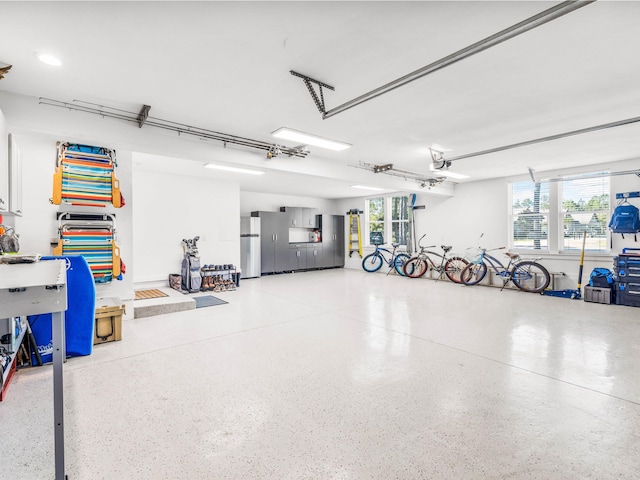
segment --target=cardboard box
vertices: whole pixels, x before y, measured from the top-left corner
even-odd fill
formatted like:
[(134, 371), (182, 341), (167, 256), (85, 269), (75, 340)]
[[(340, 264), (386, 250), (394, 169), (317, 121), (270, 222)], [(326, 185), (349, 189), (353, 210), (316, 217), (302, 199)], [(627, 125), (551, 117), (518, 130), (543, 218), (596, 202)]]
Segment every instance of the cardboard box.
[(105, 298), (96, 300), (95, 324), (94, 337), (94, 345), (104, 343), (115, 341), (120, 341), (122, 338), (122, 317), (125, 312), (125, 305), (117, 298)]
[(584, 301), (589, 302), (605, 304), (612, 304), (612, 288), (606, 288), (585, 286), (584, 289)]

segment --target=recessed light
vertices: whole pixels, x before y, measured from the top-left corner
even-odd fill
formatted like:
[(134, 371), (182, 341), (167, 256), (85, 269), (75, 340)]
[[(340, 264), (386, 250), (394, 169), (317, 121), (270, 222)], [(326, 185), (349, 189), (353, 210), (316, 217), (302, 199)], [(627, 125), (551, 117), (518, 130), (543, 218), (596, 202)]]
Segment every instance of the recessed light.
[(207, 168), (219, 170), (245, 174), (258, 175), (262, 175), (267, 172), (263, 171), (241, 168), (208, 163), (204, 165)]
[(282, 127), (273, 132), (272, 131), (272, 136), (297, 142), (307, 145), (311, 145), (336, 151), (341, 151), (350, 148), (352, 144), (329, 139), (315, 135), (295, 130), (286, 127)]
[(386, 189), (378, 187), (363, 185), (350, 185), (351, 188), (366, 190), (377, 191), (382, 191)]
[(56, 57), (50, 54), (42, 53), (36, 53), (37, 58), (42, 62), (48, 65), (55, 66), (61, 66), (62, 62)]
[(440, 176), (445, 177), (457, 179), (461, 179), (470, 178), (468, 177), (470, 176), (450, 171), (448, 170), (440, 169), (436, 169), (433, 164), (429, 164), (429, 170), (434, 173), (436, 173)]

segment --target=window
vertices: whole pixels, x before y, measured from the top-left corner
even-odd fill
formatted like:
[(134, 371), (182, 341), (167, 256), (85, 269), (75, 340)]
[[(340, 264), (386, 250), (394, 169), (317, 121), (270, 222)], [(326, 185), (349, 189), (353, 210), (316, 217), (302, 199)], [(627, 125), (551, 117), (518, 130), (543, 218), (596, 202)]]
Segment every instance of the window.
[(586, 232), (586, 250), (595, 251), (608, 251), (608, 221), (610, 198), (609, 176), (594, 173), (593, 177), (572, 179), (554, 182), (516, 182), (511, 184), (511, 238), (510, 247), (517, 249), (547, 251), (551, 253), (581, 251), (584, 232)]
[(384, 239), (384, 197), (369, 199), (367, 203), (368, 219), (369, 245), (380, 244), (379, 236), (382, 235)]
[(513, 247), (520, 249), (548, 250), (549, 244), (548, 238), (549, 230), (549, 183), (534, 183), (526, 181), (512, 184)]
[(401, 245), (406, 245), (408, 239), (410, 206), (409, 201), (409, 197), (405, 196), (397, 197), (380, 197), (368, 199), (366, 204), (367, 208), (366, 215), (367, 220), (368, 244), (371, 245), (379, 244), (382, 238), (385, 243), (398, 243)]
[(398, 243), (401, 245), (407, 245), (407, 240), (409, 224), (409, 198), (405, 196), (400, 197), (391, 197), (391, 238), (393, 243)]
[(562, 250), (582, 250), (583, 232), (587, 232), (585, 244), (586, 250), (607, 251), (607, 218), (609, 211), (609, 177), (580, 179), (562, 182), (562, 199), (563, 237)]

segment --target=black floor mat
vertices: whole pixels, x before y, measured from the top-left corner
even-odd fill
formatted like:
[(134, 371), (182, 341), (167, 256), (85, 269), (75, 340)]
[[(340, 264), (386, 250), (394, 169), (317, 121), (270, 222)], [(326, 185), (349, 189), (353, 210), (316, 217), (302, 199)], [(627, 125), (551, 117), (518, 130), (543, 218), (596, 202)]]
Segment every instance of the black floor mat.
[(210, 296), (202, 296), (194, 297), (196, 304), (196, 308), (200, 308), (218, 305), (229, 303), (216, 297), (208, 295)]

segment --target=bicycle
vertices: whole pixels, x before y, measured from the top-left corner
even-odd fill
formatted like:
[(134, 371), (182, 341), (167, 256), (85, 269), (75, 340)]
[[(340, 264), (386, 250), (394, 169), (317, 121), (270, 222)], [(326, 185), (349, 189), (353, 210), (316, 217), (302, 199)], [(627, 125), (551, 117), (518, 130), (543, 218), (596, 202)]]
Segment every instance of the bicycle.
[[(397, 243), (392, 243), (393, 250), (392, 251), (377, 244), (374, 246), (376, 247), (375, 251), (363, 258), (362, 267), (365, 271), (370, 273), (378, 271), (382, 267), (383, 263), (386, 263), (390, 269), (387, 275), (391, 272), (391, 268), (394, 268), (397, 273), (404, 276), (403, 267), (405, 263), (410, 257), (407, 253), (402, 251), (396, 254), (397, 247), (400, 245)], [(385, 257), (385, 253), (390, 254), (390, 258)]]
[(467, 258), (470, 262), (461, 273), (461, 281), (466, 285), (475, 285), (483, 280), (489, 267), (504, 281), (501, 290), (510, 282), (523, 292), (540, 293), (548, 287), (551, 278), (547, 269), (535, 260), (521, 260), (520, 254), (507, 252), (505, 254), (509, 259), (509, 263), (505, 266), (495, 257), (486, 252), (503, 249), (507, 247), (502, 247), (489, 250), (479, 247)]
[[(429, 268), (430, 269), (439, 273), (438, 280), (445, 274), (450, 281), (457, 283), (461, 283), (460, 277), (461, 273), (468, 263), (464, 258), (457, 256), (449, 257), (448, 254), (453, 247), (442, 245), (443, 255), (426, 249), (436, 247), (433, 245), (424, 247), (421, 244), (422, 239), (427, 235), (425, 233), (418, 241), (418, 245), (421, 249), (419, 254), (407, 260), (404, 266), (404, 272), (407, 277), (416, 278), (423, 276)], [(431, 256), (440, 258), (440, 264), (436, 265)]]

